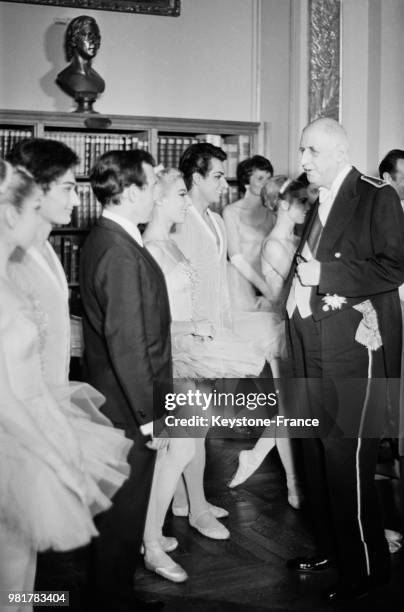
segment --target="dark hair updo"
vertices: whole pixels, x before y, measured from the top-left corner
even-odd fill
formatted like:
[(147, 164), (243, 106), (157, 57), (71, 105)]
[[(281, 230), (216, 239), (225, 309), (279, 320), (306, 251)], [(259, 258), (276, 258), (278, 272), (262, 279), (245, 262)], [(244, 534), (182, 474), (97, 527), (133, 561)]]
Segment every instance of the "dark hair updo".
[(259, 170), (268, 172), (272, 178), (273, 172), (273, 167), (270, 161), (266, 158), (262, 156), (258, 155), (254, 155), (253, 157), (245, 159), (238, 164), (237, 169), (237, 180), (239, 189), (243, 194), (246, 190), (246, 187), (249, 183), (252, 175), (254, 171)]

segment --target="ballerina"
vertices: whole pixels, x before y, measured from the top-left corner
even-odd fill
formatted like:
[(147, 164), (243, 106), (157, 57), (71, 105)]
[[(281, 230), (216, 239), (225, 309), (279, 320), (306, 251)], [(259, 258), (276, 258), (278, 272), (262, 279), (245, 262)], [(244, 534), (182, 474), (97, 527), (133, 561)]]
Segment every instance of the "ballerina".
[[(195, 311), (195, 271), (172, 238), (171, 230), (174, 224), (183, 224), (190, 204), (182, 174), (176, 169), (167, 169), (158, 174), (153, 215), (143, 235), (144, 243), (161, 267), (166, 279), (172, 316), (172, 327), (173, 365), (176, 391), (182, 386), (201, 389), (201, 383), (193, 383), (192, 378), (205, 379), (228, 376), (235, 377), (248, 374), (257, 375), (263, 367), (263, 354), (252, 345), (237, 336), (233, 332), (214, 325), (210, 320), (198, 318)], [(145, 564), (147, 568), (172, 581), (179, 582), (187, 578), (185, 571), (171, 560), (166, 553), (176, 544), (170, 539), (161, 537), (164, 518), (182, 472), (186, 481), (191, 510), (190, 523), (206, 536), (221, 539), (228, 538), (228, 531), (212, 513), (220, 510), (206, 502), (203, 487), (203, 472), (204, 462), (194, 466), (194, 457), (200, 457), (205, 442), (204, 437), (192, 439), (184, 431), (184, 438), (170, 438), (168, 449), (159, 454), (149, 505), (144, 536)], [(187, 379), (183, 383), (177, 379)]]
[[(270, 311), (281, 318), (284, 306), (284, 286), (297, 246), (298, 240), (293, 231), (296, 224), (303, 223), (307, 210), (307, 194), (305, 185), (298, 181), (285, 180), (284, 176), (272, 178), (265, 188), (270, 196), (270, 206), (274, 204), (274, 193), (278, 191), (277, 204), (277, 219), (273, 229), (263, 244), (261, 257), (262, 261), (262, 272), (270, 292), (269, 299)], [(266, 455), (276, 446), (286, 474), (289, 504), (296, 509), (300, 508), (302, 498), (299, 485), (297, 480), (290, 438), (268, 437), (271, 431), (265, 430), (252, 449), (241, 451), (239, 455), (239, 466), (228, 486), (233, 488), (241, 484), (251, 476), (261, 464)], [(270, 362), (273, 378), (280, 378), (281, 355), (272, 355)]]
[[(108, 498), (119, 489), (123, 481), (121, 475), (114, 472), (123, 465), (127, 476), (130, 467), (125, 462), (131, 443), (120, 430), (113, 428), (111, 422), (100, 410), (105, 400), (103, 395), (86, 383), (69, 381), (70, 345), (70, 327), (67, 280), (62, 266), (48, 239), (53, 226), (70, 224), (73, 208), (79, 204), (74, 173), (74, 169), (78, 161), (77, 155), (63, 143), (51, 140), (33, 138), (18, 143), (9, 155), (11, 161), (24, 167), (33, 175), (36, 183), (42, 187), (43, 193), (41, 207), (38, 213), (39, 222), (33, 242), (26, 249), (15, 251), (9, 262), (9, 276), (29, 301), (41, 328), (40, 354), (43, 380), (74, 431), (89, 474), (96, 482), (100, 481)], [(46, 586), (49, 580), (44, 569), (59, 563), (63, 566), (63, 554), (51, 562), (42, 564), (37, 579), (37, 584)], [(109, 508), (111, 504), (102, 504), (102, 508)]]
[[(9, 276), (10, 259), (16, 248), (28, 249), (34, 240), (41, 223), (40, 210), (43, 198), (31, 175), (22, 168), (14, 168), (7, 162), (0, 161), (0, 282), (2, 298), (0, 308), (0, 374), (2, 394), (0, 405), (0, 537), (1, 543), (0, 590), (32, 591), (34, 587), (36, 552), (47, 550), (65, 551), (86, 545), (98, 533), (92, 517), (112, 505), (110, 499), (126, 479), (129, 471), (125, 459), (131, 443), (109, 426), (95, 424), (88, 436), (107, 430), (100, 443), (112, 444), (113, 453), (106, 461), (104, 453), (94, 452), (94, 443), (83, 447), (81, 433), (91, 428), (86, 423), (80, 428), (78, 410), (71, 406), (74, 418), (69, 416), (70, 401), (63, 407), (61, 397), (55, 395), (46, 383), (42, 353), (47, 329), (45, 313), (18, 289)], [(88, 416), (82, 415), (82, 421), (88, 421)], [(97, 402), (104, 399), (97, 393)], [(18, 606), (6, 609), (20, 610)]]

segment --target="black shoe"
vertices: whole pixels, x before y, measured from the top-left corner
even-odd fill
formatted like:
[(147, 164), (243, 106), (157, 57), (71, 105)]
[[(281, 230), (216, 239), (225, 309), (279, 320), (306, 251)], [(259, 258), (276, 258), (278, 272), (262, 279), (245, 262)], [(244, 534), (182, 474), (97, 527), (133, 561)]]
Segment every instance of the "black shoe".
[(372, 576), (365, 580), (354, 583), (350, 583), (342, 580), (330, 587), (324, 594), (324, 599), (331, 603), (335, 603), (352, 601), (366, 597), (372, 590), (386, 586), (389, 582), (389, 577), (376, 577)]
[(330, 567), (330, 562), (328, 558), (318, 556), (308, 557), (301, 556), (294, 558), (288, 560), (286, 565), (288, 569), (303, 573), (310, 572), (316, 572), (325, 570)]
[(324, 594), (324, 599), (330, 603), (335, 603), (352, 601), (366, 597), (369, 593), (370, 590), (369, 583), (365, 582), (365, 583), (352, 584), (342, 583), (338, 583), (329, 588)]

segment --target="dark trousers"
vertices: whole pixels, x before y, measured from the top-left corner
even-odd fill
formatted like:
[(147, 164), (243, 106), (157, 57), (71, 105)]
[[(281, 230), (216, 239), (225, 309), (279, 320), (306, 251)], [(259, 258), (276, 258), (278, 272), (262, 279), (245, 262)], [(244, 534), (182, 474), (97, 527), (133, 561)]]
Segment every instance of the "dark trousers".
[[(88, 608), (86, 604), (86, 597), (88, 584), (89, 568), (89, 556), (90, 546), (85, 546), (71, 551), (63, 552), (48, 551), (37, 554), (37, 564), (34, 589), (37, 591), (69, 591), (69, 612), (85, 612)], [(45, 609), (60, 611), (60, 606), (50, 606)], [(34, 610), (43, 610), (43, 607), (34, 606)]]
[(349, 581), (359, 582), (370, 577), (384, 582), (390, 575), (390, 562), (374, 480), (379, 443), (386, 411), (384, 354), (383, 347), (371, 353), (371, 376), (383, 379), (372, 383), (369, 379), (369, 354), (367, 349), (354, 339), (362, 314), (350, 309), (333, 314), (317, 323), (311, 316), (303, 320), (296, 309), (288, 325), (288, 339), (296, 377), (307, 378), (307, 396), (302, 409), (306, 416), (318, 418), (321, 424), (319, 437), (313, 435), (302, 440), (305, 466), (308, 498), (315, 538), (319, 553), (329, 556), (334, 560), (341, 576)]
[(35, 590), (69, 591), (70, 601), (69, 610), (76, 612), (87, 612), (93, 609), (118, 612), (125, 611), (135, 612), (136, 604), (134, 597), (134, 574), (140, 558), (140, 551), (155, 462), (155, 451), (149, 450), (145, 445), (145, 437), (137, 430), (126, 430), (127, 437), (133, 440), (134, 444), (128, 456), (131, 472), (128, 479), (112, 499), (113, 505), (109, 510), (97, 516), (94, 521), (100, 534), (88, 546), (65, 552), (57, 552), (51, 551), (38, 554), (37, 569), (35, 583)]
[(94, 602), (97, 610), (136, 610), (133, 600), (134, 594), (134, 574), (140, 558), (140, 551), (155, 462), (155, 451), (148, 449), (145, 445), (146, 438), (136, 429), (126, 429), (125, 434), (135, 442), (127, 458), (132, 470), (130, 476), (113, 498), (113, 506), (107, 511), (99, 515), (95, 521), (100, 536), (93, 539), (91, 547), (89, 609), (93, 609)]

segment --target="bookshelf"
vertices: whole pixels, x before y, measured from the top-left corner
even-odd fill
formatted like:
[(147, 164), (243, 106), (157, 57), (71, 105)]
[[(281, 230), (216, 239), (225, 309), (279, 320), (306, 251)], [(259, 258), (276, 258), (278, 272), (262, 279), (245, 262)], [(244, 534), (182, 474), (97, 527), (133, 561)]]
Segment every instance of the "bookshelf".
[(71, 291), (71, 304), (76, 311), (74, 304), (79, 304), (78, 285), (78, 274), (80, 250), (90, 227), (101, 212), (101, 207), (92, 193), (88, 180), (89, 172), (96, 159), (107, 150), (118, 149), (142, 148), (150, 151), (154, 158), (165, 166), (177, 166), (180, 156), (187, 146), (195, 142), (207, 141), (223, 148), (228, 156), (226, 171), (230, 190), (224, 195), (221, 208), (239, 197), (235, 176), (238, 162), (258, 151), (259, 123), (247, 122), (116, 115), (109, 115), (110, 124), (107, 129), (86, 128), (85, 120), (101, 116), (75, 113), (0, 110), (0, 157), (4, 157), (18, 140), (31, 136), (61, 140), (76, 151), (81, 161), (77, 170), (78, 190), (81, 204), (74, 212), (70, 227), (57, 228), (52, 232), (51, 241), (64, 267)]

